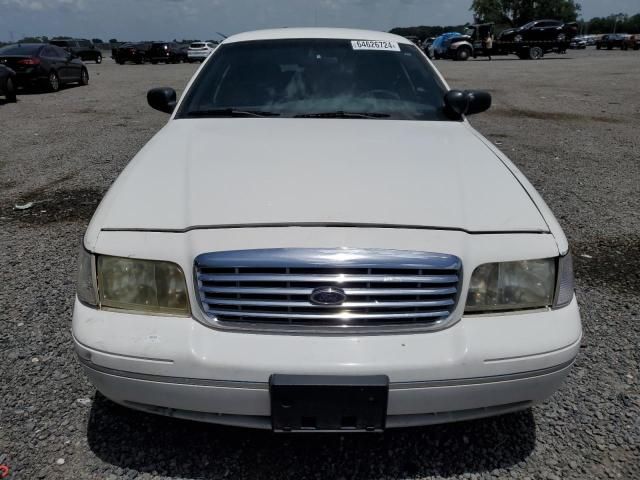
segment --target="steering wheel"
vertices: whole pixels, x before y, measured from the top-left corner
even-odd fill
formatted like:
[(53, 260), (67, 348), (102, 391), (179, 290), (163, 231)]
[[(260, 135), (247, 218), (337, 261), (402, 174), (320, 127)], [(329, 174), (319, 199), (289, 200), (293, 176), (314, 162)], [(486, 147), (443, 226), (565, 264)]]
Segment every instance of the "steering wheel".
[(365, 91), (358, 95), (359, 98), (364, 97), (384, 98), (388, 99), (401, 100), (401, 98), (399, 94), (395, 92), (389, 90), (379, 89), (372, 89), (374, 90)]

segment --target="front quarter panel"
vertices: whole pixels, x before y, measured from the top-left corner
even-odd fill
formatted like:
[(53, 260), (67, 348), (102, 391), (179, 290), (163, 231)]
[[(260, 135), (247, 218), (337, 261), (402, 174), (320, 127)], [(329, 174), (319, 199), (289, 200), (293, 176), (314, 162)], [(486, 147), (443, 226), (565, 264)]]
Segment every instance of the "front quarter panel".
[(505, 166), (514, 176), (527, 193), (536, 206), (546, 223), (557, 244), (559, 255), (565, 255), (569, 250), (569, 246), (567, 238), (553, 213), (544, 200), (527, 178), (509, 158), (494, 145), (467, 123), (468, 128), (486, 145), (488, 149), (492, 151)]

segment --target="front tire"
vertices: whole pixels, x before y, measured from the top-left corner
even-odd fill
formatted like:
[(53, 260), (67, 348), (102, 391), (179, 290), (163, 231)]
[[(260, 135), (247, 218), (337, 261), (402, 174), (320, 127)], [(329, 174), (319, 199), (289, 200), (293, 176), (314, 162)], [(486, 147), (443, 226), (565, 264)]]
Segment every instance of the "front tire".
[(529, 50), (528, 54), (528, 58), (532, 60), (537, 60), (541, 59), (544, 55), (544, 51), (539, 47), (531, 47)]
[(7, 102), (12, 103), (16, 103), (17, 101), (16, 87), (12, 79), (13, 78), (8, 78), (6, 84), (6, 98)]
[(60, 80), (58, 75), (57, 72), (56, 72), (52, 70), (49, 74), (47, 80), (47, 87), (48, 91), (53, 92), (58, 92), (60, 88)]
[(462, 47), (457, 50), (456, 55), (456, 60), (461, 61), (467, 61), (471, 55), (469, 48), (463, 47)]
[(80, 81), (80, 85), (85, 86), (89, 84), (89, 76), (88, 72), (84, 67), (81, 71)]

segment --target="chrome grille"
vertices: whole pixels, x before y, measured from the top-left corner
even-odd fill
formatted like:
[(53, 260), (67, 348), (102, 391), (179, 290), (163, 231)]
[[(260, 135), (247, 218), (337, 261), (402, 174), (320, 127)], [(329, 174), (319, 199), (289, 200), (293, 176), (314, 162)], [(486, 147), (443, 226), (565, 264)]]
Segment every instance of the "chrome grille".
[[(457, 304), (461, 272), (461, 262), (457, 256), (433, 253), (386, 250), (324, 249), (271, 249), (233, 251), (209, 253), (198, 256), (195, 261), (195, 279), (203, 310), (211, 321), (223, 327), (263, 330), (267, 329), (356, 331), (360, 330), (436, 328), (447, 322)], [(336, 288), (344, 298), (341, 303), (328, 305), (311, 302), (315, 291)]]

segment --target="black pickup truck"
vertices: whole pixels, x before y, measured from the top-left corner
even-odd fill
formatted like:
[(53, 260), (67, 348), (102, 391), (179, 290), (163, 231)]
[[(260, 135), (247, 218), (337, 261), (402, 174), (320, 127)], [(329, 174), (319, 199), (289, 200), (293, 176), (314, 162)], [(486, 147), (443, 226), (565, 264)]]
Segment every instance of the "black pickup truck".
[(102, 63), (102, 54), (100, 50), (96, 48), (94, 44), (90, 40), (84, 39), (53, 39), (48, 43), (62, 48), (84, 61), (94, 61), (99, 64)]
[[(517, 28), (513, 28), (502, 31), (496, 38), (493, 31), (495, 25), (491, 23), (471, 25), (467, 28), (465, 34), (452, 39), (446, 56), (457, 60), (466, 60), (470, 57), (507, 55), (514, 54), (523, 59), (539, 59), (549, 52), (564, 53), (568, 49), (572, 38), (576, 36), (578, 31), (576, 22), (565, 23), (555, 20), (536, 20)], [(491, 49), (487, 48), (486, 40), (489, 36), (493, 39)]]
[(148, 52), (148, 57), (152, 64), (156, 64), (160, 62), (167, 63), (174, 63), (187, 62), (188, 59), (186, 49), (175, 43), (171, 42), (153, 42)]
[(123, 65), (127, 62), (132, 62), (138, 64), (142, 64), (149, 60), (148, 54), (151, 47), (151, 43), (139, 42), (141, 43), (124, 43), (116, 47), (112, 48), (112, 57), (118, 64)]

